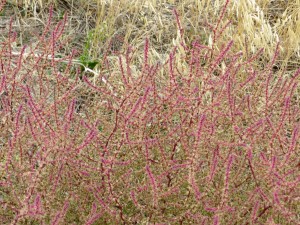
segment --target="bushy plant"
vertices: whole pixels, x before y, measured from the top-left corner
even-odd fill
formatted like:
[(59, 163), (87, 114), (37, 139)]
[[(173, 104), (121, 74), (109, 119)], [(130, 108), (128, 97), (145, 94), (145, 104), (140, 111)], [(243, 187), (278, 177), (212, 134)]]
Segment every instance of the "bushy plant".
[[(56, 57), (56, 53), (63, 44), (60, 40), (67, 17), (53, 28), (49, 22), (35, 46), (25, 47), (19, 52), (14, 52), (11, 46), (17, 36), (11, 30), (7, 39), (1, 43), (1, 79), (0, 91), (1, 141), (0, 152), (1, 156), (0, 217), (1, 224), (224, 224), (297, 224), (299, 220), (299, 142), (299, 116), (298, 80), (300, 69), (293, 75), (273, 72), (272, 67), (278, 54), (278, 47), (272, 61), (262, 70), (256, 69), (253, 64), (261, 52), (244, 59), (242, 54), (231, 51), (234, 42), (223, 43), (218, 40), (225, 28), (220, 26), (226, 9), (226, 3), (215, 25), (206, 25), (211, 29), (212, 41), (208, 46), (197, 41), (186, 43), (184, 33), (176, 9), (174, 13), (178, 30), (178, 46), (171, 50), (165, 63), (150, 63), (149, 39), (145, 40), (143, 66), (136, 71), (132, 69), (135, 63), (133, 49), (129, 47), (126, 53), (118, 56), (119, 70), (110, 70), (110, 63), (115, 57), (103, 59), (103, 68), (94, 79), (82, 75), (81, 65), (74, 65), (74, 52), (67, 57)], [(79, 111), (78, 104), (83, 92), (89, 97)], [(60, 72), (61, 64), (67, 62), (67, 66)]]

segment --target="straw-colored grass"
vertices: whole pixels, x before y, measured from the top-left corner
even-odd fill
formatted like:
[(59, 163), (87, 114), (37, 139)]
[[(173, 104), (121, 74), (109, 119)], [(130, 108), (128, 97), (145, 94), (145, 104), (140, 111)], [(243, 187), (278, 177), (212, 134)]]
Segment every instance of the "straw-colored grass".
[[(56, 11), (55, 16), (61, 18), (66, 11), (69, 16), (65, 34), (68, 44), (65, 48), (68, 53), (72, 47), (77, 47), (79, 51), (85, 52), (91, 60), (101, 60), (106, 52), (111, 49), (119, 51), (124, 51), (130, 45), (135, 48), (137, 60), (141, 61), (142, 54), (145, 37), (149, 37), (151, 45), (152, 60), (158, 60), (165, 61), (167, 50), (179, 41), (173, 9), (177, 8), (184, 31), (184, 41), (190, 43), (194, 40), (198, 39), (204, 42), (212, 43), (212, 37), (207, 28), (206, 23), (215, 24), (225, 2), (225, 0), (198, 0), (171, 0), (167, 1), (157, 0), (124, 0), (120, 1), (104, 0), (75, 1), (71, 0), (25, 0), (21, 1), (9, 0), (9, 5), (1, 12), (5, 17), (16, 16), (17, 20), (15, 26), (20, 27), (22, 44), (26, 44), (33, 36), (30, 32), (35, 32), (47, 17), (49, 5), (53, 3)], [(281, 70), (286, 67), (288, 71), (293, 72), (300, 64), (300, 4), (299, 0), (280, 0), (276, 1), (264, 0), (242, 0), (240, 1), (230, 1), (228, 8), (220, 24), (220, 28), (231, 21), (228, 27), (220, 38), (224, 40), (233, 40), (235, 49), (248, 55), (253, 54), (263, 48), (265, 52), (260, 56), (263, 63), (270, 60), (274, 53), (277, 43), (280, 42), (280, 54), (277, 60)], [(111, 68), (118, 67), (118, 62)], [(217, 43), (224, 43), (221, 39)], [(84, 45), (87, 41), (90, 45)]]

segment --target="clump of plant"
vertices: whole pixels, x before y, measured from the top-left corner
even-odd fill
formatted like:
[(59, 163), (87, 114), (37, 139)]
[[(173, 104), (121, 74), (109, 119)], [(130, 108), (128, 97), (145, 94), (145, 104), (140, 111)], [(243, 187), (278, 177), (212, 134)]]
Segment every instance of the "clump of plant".
[(78, 60), (81, 65), (81, 72), (80, 77), (82, 80), (82, 77), (86, 69), (87, 68), (91, 70), (92, 70), (99, 64), (99, 60), (95, 60), (91, 59), (90, 55), (90, 51), (92, 47), (91, 44), (93, 42), (91, 42), (94, 38), (94, 31), (90, 31), (87, 36), (84, 46), (83, 51), (79, 57), (79, 60)]
[[(118, 55), (119, 70), (109, 70), (110, 61), (116, 58), (106, 58), (102, 70), (95, 81), (86, 76), (79, 80), (80, 68), (75, 79), (70, 79), (73, 54), (55, 60), (55, 53), (60, 48), (56, 44), (62, 33), (66, 18), (55, 27), (47, 26), (36, 48), (26, 51), (26, 47), (16, 56), (10, 46), (16, 36), (12, 31), (1, 49), (1, 103), (0, 114), (2, 121), (0, 153), (3, 159), (0, 163), (1, 181), (0, 191), (1, 197), (0, 219), (5, 224), (21, 224), (25, 223), (48, 224), (240, 224), (268, 223), (298, 224), (299, 162), (298, 155), (299, 119), (298, 80), (300, 69), (291, 76), (283, 72), (274, 74), (272, 67), (278, 54), (279, 44), (272, 59), (261, 71), (252, 66), (260, 55), (260, 51), (244, 60), (241, 53), (232, 52), (234, 41), (221, 42), (219, 38), (226, 27), (219, 27), (227, 8), (228, 0), (214, 25), (210, 25), (212, 41), (208, 46), (197, 41), (186, 44), (183, 39), (185, 34), (176, 10), (174, 10), (179, 37), (177, 46), (170, 51), (166, 63), (151, 63), (150, 41), (145, 40), (142, 66), (136, 72), (132, 69), (135, 63), (133, 49), (129, 47), (125, 55)], [(76, 110), (78, 90), (84, 89), (94, 94), (93, 99), (87, 104), (84, 115)], [(70, 62), (63, 71), (59, 71), (60, 62)]]

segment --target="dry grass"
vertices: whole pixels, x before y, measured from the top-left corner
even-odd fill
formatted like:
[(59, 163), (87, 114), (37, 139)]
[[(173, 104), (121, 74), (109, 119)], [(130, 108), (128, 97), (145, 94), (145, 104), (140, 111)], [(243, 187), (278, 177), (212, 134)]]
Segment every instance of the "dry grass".
[[(209, 1), (205, 0), (198, 1), (190, 0), (163, 1), (153, 0), (120, 1), (96, 0), (83, 1), (61, 0), (30, 0), (16, 1), (10, 0), (2, 12), (1, 23), (6, 23), (10, 16), (14, 16), (16, 20), (13, 27), (19, 30), (21, 38), (18, 46), (33, 42), (34, 33), (38, 32), (48, 16), (48, 8), (50, 4), (54, 4), (56, 18), (61, 18), (66, 11), (69, 16), (64, 39), (68, 40), (65, 49), (65, 54), (75, 47), (80, 51), (86, 53), (91, 60), (101, 60), (108, 50), (124, 51), (129, 45), (134, 47), (137, 63), (141, 62), (144, 41), (145, 37), (149, 37), (151, 45), (151, 60), (165, 62), (168, 49), (179, 41), (179, 37), (173, 12), (174, 7), (178, 10), (184, 31), (184, 42), (189, 43), (197, 39), (205, 42), (212, 43), (212, 38), (206, 23), (215, 24), (224, 4), (224, 0)], [(278, 40), (280, 43), (280, 55), (277, 60), (281, 70), (286, 67), (288, 71), (293, 72), (300, 64), (300, 14), (300, 2), (293, 0), (280, 0), (276, 1), (264, 0), (253, 1), (247, 0), (240, 1), (230, 1), (228, 9), (223, 19), (220, 23), (220, 28), (230, 21), (232, 22), (220, 38), (226, 40), (233, 39), (235, 49), (249, 55), (254, 54), (262, 48), (265, 50), (261, 56), (262, 63), (272, 59)], [(111, 68), (118, 68), (117, 63)], [(217, 43), (224, 43), (221, 39)], [(88, 41), (89, 45), (84, 44)]]

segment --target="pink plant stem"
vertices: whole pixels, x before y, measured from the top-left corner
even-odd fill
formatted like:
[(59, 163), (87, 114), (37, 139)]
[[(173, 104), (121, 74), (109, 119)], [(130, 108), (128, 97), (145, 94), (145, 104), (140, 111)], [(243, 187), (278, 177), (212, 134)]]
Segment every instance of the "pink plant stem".
[(69, 203), (70, 205), (69, 201), (65, 201), (64, 205), (61, 211), (58, 212), (54, 218), (51, 223), (51, 225), (58, 225), (65, 215), (69, 207)]
[(149, 165), (146, 166), (146, 171), (151, 183), (153, 191), (153, 206), (156, 207), (157, 207), (158, 203), (157, 188), (157, 184), (153, 174), (152, 173), (150, 169)]

